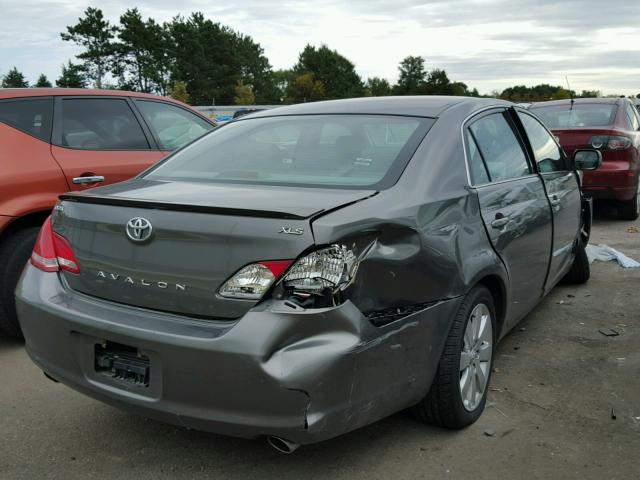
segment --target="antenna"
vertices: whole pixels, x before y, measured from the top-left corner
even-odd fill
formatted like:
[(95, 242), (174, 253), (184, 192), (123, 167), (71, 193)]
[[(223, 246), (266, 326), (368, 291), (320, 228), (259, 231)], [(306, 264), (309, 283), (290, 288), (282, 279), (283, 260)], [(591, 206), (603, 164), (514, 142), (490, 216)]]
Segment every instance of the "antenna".
[(568, 90), (570, 94), (570, 100), (571, 98), (570, 105), (570, 110), (572, 110), (573, 106), (575, 101), (573, 97), (573, 91), (572, 91), (568, 80), (568, 76), (565, 76), (565, 78), (568, 88)]

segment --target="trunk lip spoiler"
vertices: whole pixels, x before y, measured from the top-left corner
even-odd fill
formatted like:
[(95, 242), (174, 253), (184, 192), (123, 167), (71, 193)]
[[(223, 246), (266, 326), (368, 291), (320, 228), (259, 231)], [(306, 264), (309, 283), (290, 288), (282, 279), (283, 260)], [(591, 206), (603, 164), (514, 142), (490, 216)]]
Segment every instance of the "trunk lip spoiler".
[(262, 210), (201, 205), (134, 199), (123, 197), (112, 197), (92, 195), (63, 194), (59, 196), (60, 201), (65, 201), (103, 205), (124, 206), (138, 208), (175, 211), (182, 211), (194, 213), (202, 213), (245, 216), (250, 217), (272, 218), (296, 220), (304, 220), (319, 214), (325, 209), (320, 209), (307, 216), (285, 212), (272, 210)]

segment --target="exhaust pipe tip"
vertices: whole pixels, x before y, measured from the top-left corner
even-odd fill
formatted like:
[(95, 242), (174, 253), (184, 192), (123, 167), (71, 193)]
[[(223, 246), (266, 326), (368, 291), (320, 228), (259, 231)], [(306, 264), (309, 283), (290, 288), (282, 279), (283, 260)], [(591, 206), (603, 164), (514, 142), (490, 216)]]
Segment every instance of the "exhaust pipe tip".
[(281, 453), (286, 454), (291, 454), (301, 446), (298, 443), (292, 442), (279, 437), (273, 436), (268, 436), (267, 439), (267, 443), (276, 450)]

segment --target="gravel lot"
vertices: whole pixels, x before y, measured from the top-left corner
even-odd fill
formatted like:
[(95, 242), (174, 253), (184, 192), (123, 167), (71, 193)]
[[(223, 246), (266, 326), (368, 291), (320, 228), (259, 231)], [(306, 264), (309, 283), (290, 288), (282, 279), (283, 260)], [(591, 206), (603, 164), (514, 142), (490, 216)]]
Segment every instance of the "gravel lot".
[[(112, 479), (203, 478), (240, 478), (244, 479), (293, 478), (371, 479), (376, 478), (532, 478), (628, 479), (640, 477), (640, 269), (625, 270), (612, 263), (592, 264), (592, 279), (585, 287), (558, 287), (499, 345), (487, 410), (477, 423), (464, 431), (452, 432), (421, 425), (403, 412), (366, 428), (324, 443), (305, 447), (286, 457), (259, 442), (247, 441), (180, 429), (118, 411), (47, 380), (28, 359), (20, 343), (0, 338), (0, 478), (108, 478)], [(640, 230), (640, 222), (621, 222), (605, 210), (597, 214), (591, 243), (606, 243), (640, 260), (640, 233), (634, 233), (633, 226)], [(598, 329), (614, 328), (620, 336), (604, 337)]]

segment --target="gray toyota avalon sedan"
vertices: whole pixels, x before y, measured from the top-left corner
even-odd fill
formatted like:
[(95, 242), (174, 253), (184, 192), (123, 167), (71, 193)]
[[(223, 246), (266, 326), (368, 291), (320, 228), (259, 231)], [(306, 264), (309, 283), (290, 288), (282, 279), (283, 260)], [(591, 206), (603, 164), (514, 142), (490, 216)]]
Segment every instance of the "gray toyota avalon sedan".
[(598, 168), (600, 152), (580, 149), (567, 159), (551, 134), (534, 115), (513, 104), (493, 99), (442, 97), (386, 97), (303, 104), (261, 112), (230, 123), (193, 142), (131, 181), (63, 196), (43, 228), (15, 295), (29, 355), (48, 377), (112, 405), (178, 425), (242, 437), (265, 438), (280, 451), (291, 452), (299, 445), (329, 439), (410, 407), (420, 419), (448, 428), (461, 428), (477, 420), (484, 407), (496, 343), (560, 281), (585, 282), (590, 276), (585, 250), (591, 223), (590, 202), (581, 196), (579, 170)]

